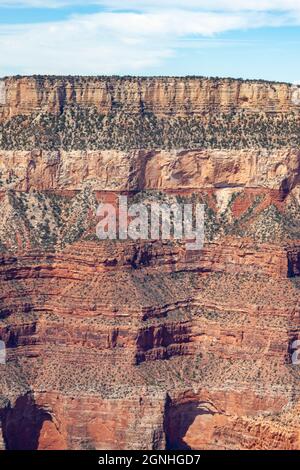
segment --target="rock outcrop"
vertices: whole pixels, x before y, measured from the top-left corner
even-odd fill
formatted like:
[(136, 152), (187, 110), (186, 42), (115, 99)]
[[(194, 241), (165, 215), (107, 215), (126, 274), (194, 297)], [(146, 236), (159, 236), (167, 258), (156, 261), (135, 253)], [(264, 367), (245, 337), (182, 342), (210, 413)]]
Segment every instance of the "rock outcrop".
[[(8, 348), (6, 364), (0, 364), (0, 449), (300, 449), (300, 376), (295, 343), (300, 337), (300, 226), (299, 147), (225, 149), (189, 148), (79, 149), (71, 142), (71, 149), (59, 148), (0, 149), (0, 338)], [(187, 78), (183, 79), (13, 78), (5, 80), (5, 105), (0, 105), (0, 116), (5, 125), (9, 120), (44, 112), (58, 114), (71, 104), (95, 107), (106, 116), (120, 104), (129, 113), (151, 112), (162, 118), (175, 112), (186, 123), (190, 114), (230, 112), (239, 107), (249, 113), (298, 113), (290, 103), (291, 86), (283, 84)], [(100, 240), (96, 237), (97, 207), (101, 201), (117, 207), (119, 195), (128, 195), (128, 203), (153, 202), (202, 203), (205, 211), (205, 241), (203, 249), (190, 252), (184, 240)], [(56, 136), (57, 128), (51, 128), (50, 136)]]
[(100, 151), (59, 151), (55, 152), (43, 151), (0, 151), (0, 189), (14, 189), (19, 191), (40, 190), (82, 190), (88, 182), (94, 190), (102, 191), (181, 190), (188, 189), (193, 190), (213, 188), (226, 189), (251, 188), (267, 188), (282, 191), (283, 197), (297, 185), (300, 179), (300, 149), (286, 149), (276, 150), (205, 150), (201, 149), (181, 151), (168, 151), (164, 150), (150, 151), (140, 150), (127, 152), (114, 150)]
[(256, 81), (247, 81), (228, 79), (211, 79), (195, 77), (178, 78), (98, 77), (16, 77), (0, 80), (0, 148), (8, 150), (30, 150), (34, 149), (55, 150), (64, 149), (70, 151), (76, 150), (145, 149), (186, 149), (211, 148), (224, 149), (300, 147), (299, 137), (300, 133), (298, 88), (294, 85)]

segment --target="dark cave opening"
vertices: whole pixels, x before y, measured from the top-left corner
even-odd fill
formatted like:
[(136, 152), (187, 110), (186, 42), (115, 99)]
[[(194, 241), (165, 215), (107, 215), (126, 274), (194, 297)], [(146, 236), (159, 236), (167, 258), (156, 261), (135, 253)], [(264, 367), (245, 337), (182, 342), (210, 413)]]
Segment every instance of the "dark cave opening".
[(165, 421), (164, 426), (166, 438), (166, 450), (196, 450), (189, 446), (185, 439), (186, 434), (198, 416), (207, 414), (212, 415), (217, 414), (212, 404), (204, 401), (193, 400), (193, 399), (185, 401), (181, 403), (173, 403), (168, 397), (165, 408)]
[(35, 403), (32, 397), (28, 394), (17, 399), (15, 404), (13, 407), (5, 408), (1, 413), (2, 428), (3, 438), (6, 450), (36, 450), (38, 447), (40, 432), (45, 421), (51, 421), (51, 416), (46, 412), (38, 407)]

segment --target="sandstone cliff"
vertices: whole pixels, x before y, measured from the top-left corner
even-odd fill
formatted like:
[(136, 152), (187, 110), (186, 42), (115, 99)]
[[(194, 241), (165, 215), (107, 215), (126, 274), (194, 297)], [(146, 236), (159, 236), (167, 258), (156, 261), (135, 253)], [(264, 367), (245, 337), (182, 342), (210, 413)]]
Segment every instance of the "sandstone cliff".
[(212, 79), (197, 77), (176, 78), (166, 77), (157, 78), (123, 77), (41, 77), (17, 77), (3, 79), (5, 86), (5, 97), (0, 106), (0, 121), (21, 114), (26, 115), (38, 111), (47, 111), (53, 113), (60, 113), (66, 105), (73, 104), (88, 106), (95, 106), (101, 114), (108, 114), (115, 110), (123, 109), (127, 113), (149, 112), (162, 116), (175, 114), (182, 116), (212, 112), (227, 112), (242, 109), (251, 112), (288, 112), (300, 108), (292, 102), (293, 88), (290, 84), (256, 81), (246, 81), (231, 79)]
[(267, 188), (281, 191), (284, 196), (299, 183), (300, 163), (300, 149), (295, 149), (267, 150), (244, 150), (238, 151), (218, 150), (156, 151), (139, 150), (126, 152), (113, 150), (109, 151), (59, 151), (55, 152), (43, 151), (0, 151), (0, 190), (14, 189), (22, 191), (35, 190), (82, 190), (88, 183), (96, 191), (123, 191), (197, 189), (217, 188), (221, 189), (256, 188)]
[(247, 81), (228, 79), (185, 78), (85, 77), (17, 77), (0, 80), (0, 147), (9, 150), (13, 149), (26, 150), (36, 149), (57, 150), (62, 148), (68, 150), (131, 149), (178, 148), (278, 148), (286, 146), (299, 146), (300, 124), (299, 115), (300, 107), (295, 97), (294, 85), (255, 81)]

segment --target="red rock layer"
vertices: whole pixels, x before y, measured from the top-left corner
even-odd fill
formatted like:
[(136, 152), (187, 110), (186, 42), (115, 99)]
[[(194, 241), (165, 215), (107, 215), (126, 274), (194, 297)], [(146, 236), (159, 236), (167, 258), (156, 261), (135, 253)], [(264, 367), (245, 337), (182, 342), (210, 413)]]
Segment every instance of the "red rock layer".
[[(0, 446), (10, 449), (161, 449), (166, 448), (299, 449), (300, 397), (299, 366), (292, 362), (295, 340), (300, 339), (299, 276), (300, 267), (299, 206), (299, 151), (283, 150), (273, 155), (269, 152), (199, 152), (76, 153), (51, 155), (40, 152), (2, 154), (1, 165), (5, 174), (0, 203), (2, 222), (0, 229), (0, 337), (7, 345), (7, 364), (0, 364)], [(100, 200), (116, 204), (120, 191), (129, 192), (131, 202), (138, 199), (140, 189), (148, 190), (142, 197), (151, 198), (159, 189), (167, 197), (193, 198), (206, 203), (207, 237), (203, 251), (187, 251), (184, 242), (166, 241), (100, 241), (95, 238), (95, 209)]]
[[(5, 383), (10, 375), (11, 386), (2, 391), (12, 403), (2, 407), (2, 431), (7, 448), (165, 448), (299, 448), (299, 440), (297, 432), (298, 418), (299, 384), (290, 360), (290, 348), (299, 324), (299, 309), (296, 304), (297, 290), (292, 281), (282, 275), (265, 274), (259, 256), (249, 269), (243, 270), (243, 261), (235, 259), (235, 274), (230, 274), (225, 261), (217, 270), (203, 271), (201, 258), (186, 259), (182, 250), (178, 252), (155, 245), (156, 253), (147, 264), (133, 253), (134, 243), (101, 244), (92, 242), (76, 244), (59, 253), (44, 255), (26, 253), (15, 258), (4, 256), (1, 265), (1, 282), (2, 324), (0, 334), (8, 346), (8, 366), (1, 366)], [(107, 251), (117, 263), (105, 263)], [(152, 244), (140, 247), (145, 251), (153, 249)], [(292, 423), (284, 416), (291, 409)], [(267, 441), (263, 439), (263, 433), (269, 436)], [(172, 264), (167, 262), (171, 254)]]

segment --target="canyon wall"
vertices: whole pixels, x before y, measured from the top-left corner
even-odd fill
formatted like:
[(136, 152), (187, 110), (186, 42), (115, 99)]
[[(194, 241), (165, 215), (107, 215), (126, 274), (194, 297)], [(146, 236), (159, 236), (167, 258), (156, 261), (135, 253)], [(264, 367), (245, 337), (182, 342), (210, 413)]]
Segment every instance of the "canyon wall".
[(198, 77), (173, 78), (169, 77), (41, 77), (14, 77), (0, 80), (0, 148), (7, 150), (99, 150), (135, 150), (140, 149), (155, 150), (214, 148), (219, 149), (277, 149), (300, 146), (299, 89), (296, 85), (258, 81), (246, 81), (230, 79), (210, 79)]
[(225, 150), (206, 150), (168, 151), (164, 150), (150, 151), (140, 150), (127, 152), (114, 150), (100, 151), (75, 151), (71, 152), (61, 151), (54, 152), (44, 151), (0, 151), (0, 188), (27, 191), (31, 189), (42, 190), (81, 190), (88, 182), (95, 190), (114, 191), (166, 190), (217, 188), (221, 189), (240, 188), (268, 188), (282, 191), (283, 195), (293, 189), (299, 183), (300, 163), (300, 149), (296, 149), (231, 151)]
[(108, 114), (113, 111), (121, 109), (128, 113), (150, 112), (160, 116), (176, 114), (182, 116), (212, 112), (230, 112), (238, 109), (250, 112), (287, 112), (300, 108), (292, 100), (294, 89), (290, 84), (256, 81), (246, 81), (231, 79), (213, 79), (193, 77), (160, 77), (141, 78), (137, 77), (35, 77), (13, 77), (2, 79), (3, 86), (2, 97), (0, 104), (0, 121), (18, 115), (25, 115), (40, 111), (47, 111), (51, 113), (60, 113), (65, 106), (72, 104), (95, 107), (102, 114)]
[[(300, 449), (300, 379), (295, 343), (300, 337), (299, 279), (300, 269), (300, 148), (296, 145), (283, 145), (284, 139), (298, 138), (298, 108), (291, 104), (292, 86), (283, 84), (222, 79), (186, 78), (154, 78), (17, 77), (5, 79), (0, 88), (0, 136), (15, 137), (0, 148), (0, 336), (7, 347), (7, 361), (0, 366), (0, 449)], [(189, 251), (185, 240), (99, 240), (96, 235), (98, 203), (111, 203), (117, 210), (120, 195), (128, 195), (128, 203), (200, 203), (204, 205), (205, 243), (201, 250)], [(141, 145), (141, 137), (137, 136), (136, 145), (126, 149), (126, 141), (134, 136), (128, 123), (135, 113), (137, 122), (149, 112), (166, 121), (174, 115), (189, 139), (194, 131), (191, 116), (216, 122), (219, 112), (229, 116), (242, 110), (255, 121), (260, 113), (282, 121), (281, 134), (267, 120), (260, 123), (264, 131), (259, 146), (245, 144), (238, 124), (228, 124), (240, 145), (224, 148), (219, 140), (215, 149), (204, 132), (204, 146), (153, 146), (145, 133), (147, 146)], [(126, 113), (126, 126), (115, 121), (110, 128), (118, 136), (123, 132), (120, 146), (108, 143), (106, 148), (78, 144), (70, 133), (67, 145), (45, 145), (40, 130), (47, 113), (66, 118), (66, 109), (73, 106), (95, 109), (109, 120), (111, 113)], [(77, 114), (62, 127), (50, 119), (44, 127), (50, 142), (77, 122), (79, 139), (85, 138), (85, 131), (94, 142), (102, 123), (96, 119), (83, 130)], [(280, 144), (278, 148), (269, 147), (264, 137), (276, 135)], [(257, 140), (256, 126), (247, 128), (253, 143)], [(282, 116), (286, 113), (294, 118), (288, 128)], [(29, 127), (36, 137), (33, 143), (25, 137)], [(154, 119), (151, 133), (161, 132)], [(212, 127), (211, 134), (214, 138), (220, 132)]]

